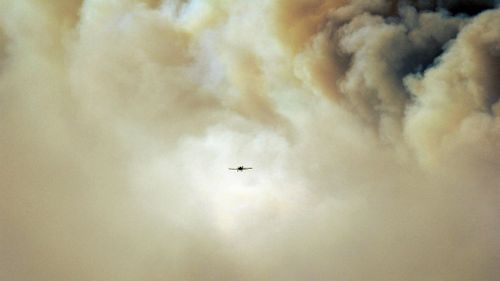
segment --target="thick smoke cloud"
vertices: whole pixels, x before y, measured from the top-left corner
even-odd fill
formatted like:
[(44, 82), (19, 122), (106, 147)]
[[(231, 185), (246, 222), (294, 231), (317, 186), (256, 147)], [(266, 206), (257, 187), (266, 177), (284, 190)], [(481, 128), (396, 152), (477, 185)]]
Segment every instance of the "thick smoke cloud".
[[(500, 10), (498, 1), (232, 0), (142, 0), (104, 1), (96, 0), (18, 1), (0, 0), (0, 278), (7, 280), (276, 280), (498, 280), (500, 258), (499, 189), (500, 145), (500, 83)], [(229, 173), (228, 167), (243, 164), (255, 167), (248, 173)]]

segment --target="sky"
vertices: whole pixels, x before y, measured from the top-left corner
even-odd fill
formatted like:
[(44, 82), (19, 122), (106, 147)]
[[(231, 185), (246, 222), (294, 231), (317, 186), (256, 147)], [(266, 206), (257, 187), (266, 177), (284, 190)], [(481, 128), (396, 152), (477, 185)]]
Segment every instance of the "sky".
[[(371, 281), (495, 281), (500, 275), (500, 17), (500, 1), (264, 0), (0, 0), (0, 280), (150, 281), (320, 281), (324, 280)], [(242, 165), (254, 168), (240, 173), (227, 169)]]

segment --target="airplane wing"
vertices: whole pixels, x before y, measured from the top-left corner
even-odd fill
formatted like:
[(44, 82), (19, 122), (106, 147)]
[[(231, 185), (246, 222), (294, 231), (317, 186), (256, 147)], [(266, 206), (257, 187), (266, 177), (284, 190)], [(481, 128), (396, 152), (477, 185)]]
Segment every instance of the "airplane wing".
[(243, 170), (253, 169), (251, 167), (244, 167)]
[(229, 170), (237, 170), (239, 169), (233, 168), (229, 168)]

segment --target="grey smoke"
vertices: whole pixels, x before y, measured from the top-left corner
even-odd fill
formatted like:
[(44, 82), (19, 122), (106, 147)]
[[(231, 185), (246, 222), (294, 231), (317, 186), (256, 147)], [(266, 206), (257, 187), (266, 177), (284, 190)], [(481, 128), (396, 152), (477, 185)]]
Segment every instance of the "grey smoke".
[[(280, 1), (140, 1), (16, 1), (0, 0), (0, 278), (7, 280), (454, 280), (496, 280), (500, 273), (499, 175), (500, 157), (499, 85), (500, 41), (498, 1)], [(242, 164), (255, 167), (250, 173), (232, 174), (226, 168)]]

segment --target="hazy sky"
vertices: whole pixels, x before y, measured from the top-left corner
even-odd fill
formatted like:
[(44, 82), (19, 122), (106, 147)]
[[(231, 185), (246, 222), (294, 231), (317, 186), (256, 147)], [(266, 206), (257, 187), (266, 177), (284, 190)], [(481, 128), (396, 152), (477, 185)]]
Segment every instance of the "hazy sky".
[[(262, 0), (0, 0), (0, 279), (12, 281), (209, 281), (497, 281), (500, 273), (500, 1)], [(254, 168), (239, 174), (227, 169), (241, 165)]]

